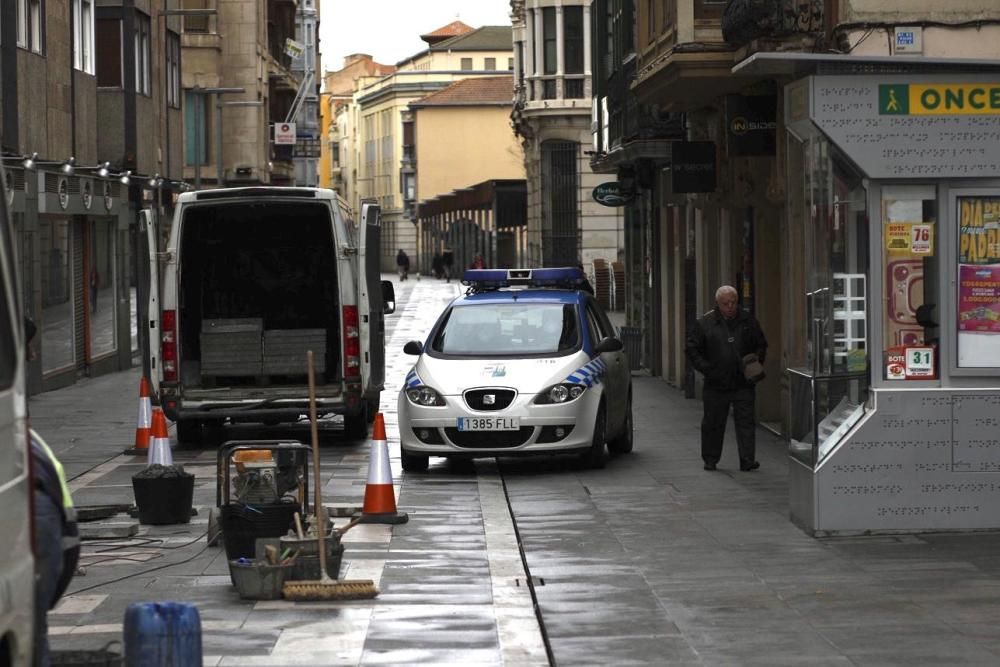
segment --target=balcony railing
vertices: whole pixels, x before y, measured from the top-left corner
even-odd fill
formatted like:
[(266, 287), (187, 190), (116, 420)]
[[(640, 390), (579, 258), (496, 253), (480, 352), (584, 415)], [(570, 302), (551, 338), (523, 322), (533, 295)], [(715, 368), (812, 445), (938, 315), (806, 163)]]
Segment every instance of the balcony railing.
[(722, 18), (722, 30), (725, 41), (732, 46), (743, 46), (756, 39), (763, 38), (780, 39), (797, 35), (820, 35), (824, 29), (824, 0), (729, 0)]

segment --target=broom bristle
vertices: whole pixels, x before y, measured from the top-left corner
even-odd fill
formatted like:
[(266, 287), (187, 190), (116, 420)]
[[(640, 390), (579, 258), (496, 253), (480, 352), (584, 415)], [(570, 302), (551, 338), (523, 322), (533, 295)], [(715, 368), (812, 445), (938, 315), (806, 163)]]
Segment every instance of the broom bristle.
[(343, 600), (368, 599), (376, 597), (379, 591), (372, 580), (356, 580), (328, 581), (316, 580), (314, 581), (290, 581), (284, 583), (282, 592), (285, 599), (299, 601)]

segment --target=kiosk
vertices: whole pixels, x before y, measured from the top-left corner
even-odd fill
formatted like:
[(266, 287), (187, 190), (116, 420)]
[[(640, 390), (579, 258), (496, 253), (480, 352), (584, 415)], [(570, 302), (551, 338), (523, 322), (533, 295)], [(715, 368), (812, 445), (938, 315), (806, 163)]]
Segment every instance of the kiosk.
[(788, 371), (790, 506), (792, 521), (811, 534), (1000, 529), (1000, 71), (953, 67), (928, 74), (889, 68), (878, 74), (814, 74), (786, 86), (784, 100), (787, 137), (789, 286), (785, 306)]

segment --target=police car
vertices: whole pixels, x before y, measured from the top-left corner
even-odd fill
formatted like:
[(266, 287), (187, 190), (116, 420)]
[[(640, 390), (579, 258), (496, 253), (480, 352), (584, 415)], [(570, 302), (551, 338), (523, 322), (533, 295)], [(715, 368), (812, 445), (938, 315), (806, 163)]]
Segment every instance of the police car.
[(465, 271), (463, 281), (468, 293), (454, 300), (439, 317), (425, 342), (409, 341), (403, 351), (418, 358), (408, 375), (397, 399), (403, 470), (426, 470), (429, 456), (486, 457), (549, 453), (576, 453), (587, 467), (603, 467), (606, 447), (613, 453), (628, 453), (633, 447), (632, 395), (629, 367), (622, 344), (601, 306), (584, 288), (587, 281), (577, 268), (487, 269)]

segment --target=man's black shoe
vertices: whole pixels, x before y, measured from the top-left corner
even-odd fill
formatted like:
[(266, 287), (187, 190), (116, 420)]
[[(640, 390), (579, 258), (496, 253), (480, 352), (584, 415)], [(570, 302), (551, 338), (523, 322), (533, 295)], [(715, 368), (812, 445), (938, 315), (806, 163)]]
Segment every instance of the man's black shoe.
[(704, 465), (704, 470), (709, 471), (715, 471), (717, 468), (716, 464), (706, 462)]
[(760, 465), (758, 461), (754, 461), (747, 463), (741, 463), (740, 467), (741, 471), (750, 471), (758, 469)]

